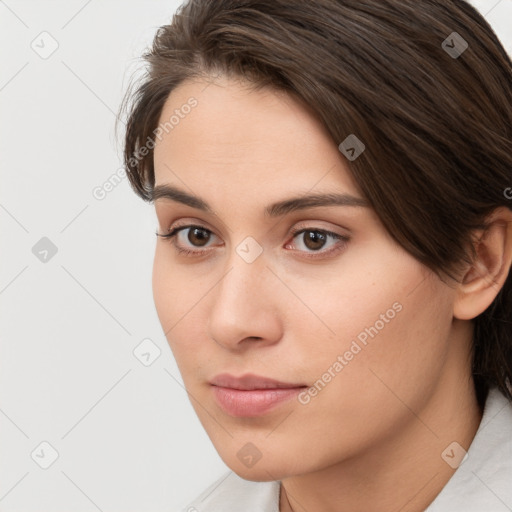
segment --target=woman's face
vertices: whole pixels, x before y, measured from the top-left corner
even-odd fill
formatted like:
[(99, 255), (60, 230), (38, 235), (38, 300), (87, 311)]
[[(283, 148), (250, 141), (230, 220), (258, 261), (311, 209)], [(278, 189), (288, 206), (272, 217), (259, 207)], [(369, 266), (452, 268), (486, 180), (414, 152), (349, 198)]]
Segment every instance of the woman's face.
[[(251, 92), (243, 83), (219, 78), (215, 83), (187, 81), (170, 94), (160, 119), (162, 125), (172, 119), (154, 149), (156, 187), (167, 185), (183, 192), (174, 199), (161, 197), (155, 201), (159, 233), (164, 234), (177, 227), (182, 228), (172, 239), (157, 238), (152, 285), (157, 312), (197, 415), (223, 460), (234, 471), (248, 480), (275, 480), (324, 468), (377, 447), (416, 420), (411, 411), (419, 411), (437, 394), (444, 375), (457, 363), (451, 347), (453, 291), (392, 240), (372, 209), (368, 207), (349, 171), (346, 158), (308, 110), (288, 96), (265, 89)], [(211, 381), (222, 373), (237, 377), (256, 375), (291, 385), (293, 389), (274, 391), (235, 391), (223, 388), (237, 385), (220, 379), (214, 387)], [(333, 201), (335, 195), (353, 196), (352, 204)], [(187, 196), (198, 198), (196, 203), (184, 204)], [(370, 151), (371, 141), (363, 141)]]

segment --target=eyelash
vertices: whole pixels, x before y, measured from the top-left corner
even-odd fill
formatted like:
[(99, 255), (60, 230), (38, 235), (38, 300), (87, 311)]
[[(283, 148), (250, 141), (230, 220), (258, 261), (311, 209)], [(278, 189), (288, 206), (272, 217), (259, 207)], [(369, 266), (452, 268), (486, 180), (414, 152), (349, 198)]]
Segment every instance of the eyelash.
[[(298, 251), (302, 253), (307, 257), (311, 259), (329, 256), (345, 248), (346, 244), (351, 238), (325, 229), (313, 228), (294, 228), (291, 232), (292, 239), (298, 235), (305, 232), (319, 232), (325, 235), (330, 236), (340, 242), (336, 247), (326, 251), (315, 251), (311, 253), (302, 251)], [(185, 249), (177, 245), (174, 239), (179, 232), (186, 229), (198, 228), (213, 234), (213, 232), (203, 226), (192, 224), (189, 224), (175, 227), (170, 233), (163, 235), (156, 232), (156, 236), (169, 241), (178, 253), (190, 257), (197, 257), (209, 251), (207, 250), (195, 250)]]
[(207, 251), (205, 250), (194, 250), (184, 249), (178, 246), (173, 240), (180, 230), (195, 228), (204, 229), (211, 233), (212, 232), (203, 226), (193, 225), (188, 225), (178, 226), (173, 229), (170, 233), (163, 235), (156, 232), (156, 236), (169, 241), (173, 246), (178, 253), (187, 256), (198, 256)]

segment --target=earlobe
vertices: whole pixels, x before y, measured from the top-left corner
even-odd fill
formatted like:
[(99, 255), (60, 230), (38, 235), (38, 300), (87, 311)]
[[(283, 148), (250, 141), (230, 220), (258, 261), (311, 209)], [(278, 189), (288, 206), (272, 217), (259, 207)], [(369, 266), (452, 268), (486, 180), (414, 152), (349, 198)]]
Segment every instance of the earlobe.
[(477, 256), (472, 265), (468, 268), (457, 286), (457, 292), (454, 304), (453, 316), (458, 319), (467, 320), (475, 318), (487, 309), (492, 303), (503, 286), (510, 271), (512, 260), (512, 210), (502, 207), (495, 210), (488, 219), (488, 227), (485, 231), (480, 230), (474, 244)]

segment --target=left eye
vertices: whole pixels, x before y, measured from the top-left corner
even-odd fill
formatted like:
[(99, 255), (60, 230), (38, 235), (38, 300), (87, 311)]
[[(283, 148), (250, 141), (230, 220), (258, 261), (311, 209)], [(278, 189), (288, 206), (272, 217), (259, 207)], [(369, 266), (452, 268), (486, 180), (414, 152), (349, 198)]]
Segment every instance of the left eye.
[(303, 229), (295, 233), (293, 238), (298, 240), (297, 246), (298, 250), (318, 252), (327, 246), (327, 250), (321, 252), (329, 252), (329, 248), (336, 245), (338, 241), (347, 241), (349, 238), (336, 233), (324, 230), (308, 228), (310, 229)]

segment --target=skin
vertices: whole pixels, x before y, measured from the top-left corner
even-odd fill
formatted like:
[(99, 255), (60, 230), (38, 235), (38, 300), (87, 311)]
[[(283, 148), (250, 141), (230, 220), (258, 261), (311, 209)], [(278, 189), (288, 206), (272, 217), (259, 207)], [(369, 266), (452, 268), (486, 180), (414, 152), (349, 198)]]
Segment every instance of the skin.
[[(224, 462), (243, 479), (258, 481), (281, 480), (280, 511), (423, 511), (456, 471), (440, 455), (454, 440), (467, 451), (483, 415), (477, 404), (470, 368), (471, 319), (489, 306), (505, 280), (512, 256), (510, 210), (497, 214), (496, 227), (481, 249), (483, 263), (463, 271), (460, 284), (443, 282), (392, 240), (371, 207), (324, 206), (295, 211), (274, 219), (264, 215), (264, 208), (273, 202), (314, 193), (339, 192), (363, 198), (345, 159), (310, 109), (283, 93), (268, 89), (252, 90), (242, 81), (220, 76), (212, 83), (200, 79), (184, 82), (170, 94), (161, 115), (162, 123), (193, 96), (199, 104), (156, 144), (154, 155), (156, 185), (170, 184), (209, 203), (212, 214), (164, 197), (154, 202), (160, 235), (177, 225), (198, 224), (211, 232), (205, 247), (185, 228), (178, 238), (157, 240), (153, 272), (153, 290), (156, 309), (196, 413)], [(257, 418), (235, 418), (223, 412), (214, 400), (209, 380), (221, 372), (237, 376), (252, 373), (282, 381), (312, 386), (350, 346), (360, 332), (376, 323), (397, 301), (403, 307), (322, 390), (305, 405), (294, 399)], [(350, 238), (344, 244), (331, 237), (316, 251), (305, 244), (305, 234), (291, 235), (293, 227), (330, 230)], [(248, 236), (255, 239), (264, 252), (248, 264), (235, 249)], [(250, 468), (240, 461), (236, 453), (249, 442), (261, 453), (261, 459)], [(190, 256), (178, 253), (173, 242), (188, 250), (207, 252)]]

